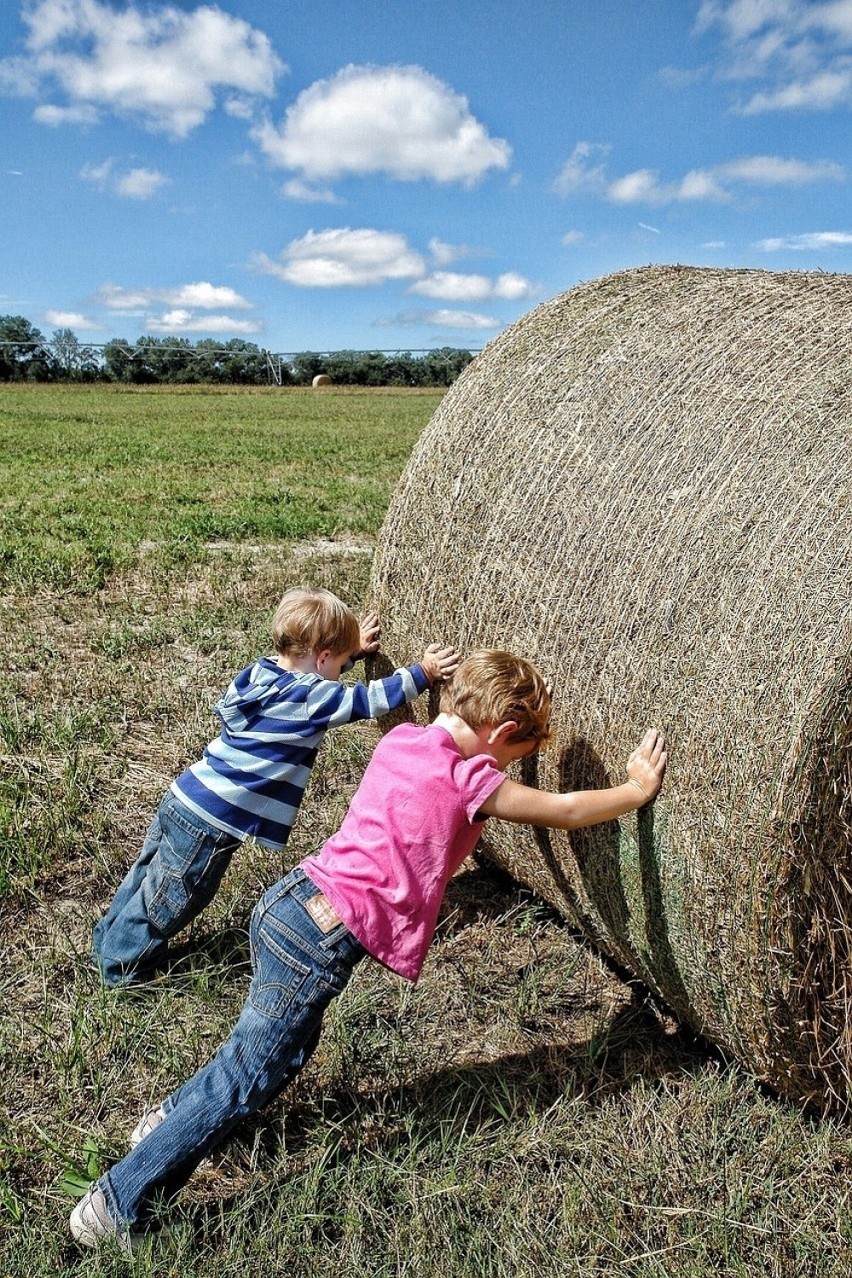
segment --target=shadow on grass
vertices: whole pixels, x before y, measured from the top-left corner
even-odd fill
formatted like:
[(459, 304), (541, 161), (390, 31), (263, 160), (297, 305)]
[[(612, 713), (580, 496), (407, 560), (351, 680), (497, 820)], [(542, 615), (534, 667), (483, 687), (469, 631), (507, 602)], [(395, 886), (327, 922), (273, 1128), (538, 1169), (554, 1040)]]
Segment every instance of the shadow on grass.
[(423, 1129), (434, 1128), (444, 1141), (458, 1123), (458, 1136), (470, 1137), (477, 1124), (491, 1127), (496, 1120), (509, 1121), (539, 1114), (562, 1098), (574, 1097), (593, 1109), (629, 1091), (640, 1079), (657, 1086), (699, 1074), (713, 1060), (724, 1067), (730, 1064), (719, 1050), (686, 1029), (666, 1035), (653, 1011), (638, 1001), (622, 1010), (602, 1032), (584, 1040), (554, 1041), (492, 1060), (473, 1061), (428, 1071), (408, 1082), (394, 1081), (373, 1086), (357, 1082), (325, 1090), (319, 1098), (307, 1098), (297, 1083), (292, 1105), (280, 1099), (242, 1124), (237, 1137), (273, 1160), (283, 1149), (281, 1110), (286, 1109), (286, 1151), (295, 1161), (319, 1129), (351, 1130), (361, 1149), (388, 1152), (397, 1144), (402, 1127), (410, 1134), (412, 1115), (419, 1115)]

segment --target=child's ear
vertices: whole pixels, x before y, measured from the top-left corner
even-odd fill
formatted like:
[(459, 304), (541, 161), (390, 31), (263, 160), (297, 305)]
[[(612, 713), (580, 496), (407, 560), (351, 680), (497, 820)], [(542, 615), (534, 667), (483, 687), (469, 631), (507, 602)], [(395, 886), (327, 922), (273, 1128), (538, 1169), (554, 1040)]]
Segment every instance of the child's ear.
[(489, 745), (500, 744), (505, 744), (510, 737), (518, 731), (519, 725), (516, 721), (509, 720), (493, 727), (490, 734), (488, 742)]

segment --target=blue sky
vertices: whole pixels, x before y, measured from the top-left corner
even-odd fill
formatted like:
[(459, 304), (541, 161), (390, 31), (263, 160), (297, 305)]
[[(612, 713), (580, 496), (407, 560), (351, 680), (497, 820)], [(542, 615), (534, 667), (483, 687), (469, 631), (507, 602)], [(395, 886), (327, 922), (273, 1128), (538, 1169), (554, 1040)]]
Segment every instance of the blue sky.
[(478, 348), (539, 301), (606, 272), (654, 262), (846, 272), (852, 264), (850, 109), (852, 105), (852, 0), (479, 0), (310, 0), (223, 0), (202, 5), (188, 0), (6, 0), (0, 50), (3, 162), (0, 168), (0, 314), (23, 314), (46, 334), (70, 326), (84, 342), (153, 335), (248, 339), (272, 350)]

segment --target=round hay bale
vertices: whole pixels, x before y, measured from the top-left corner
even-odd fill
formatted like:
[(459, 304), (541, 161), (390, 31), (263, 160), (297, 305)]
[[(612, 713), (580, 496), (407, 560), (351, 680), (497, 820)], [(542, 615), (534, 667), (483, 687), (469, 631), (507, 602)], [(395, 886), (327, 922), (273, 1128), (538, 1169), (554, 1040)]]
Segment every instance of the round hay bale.
[(315, 375), (312, 381), (312, 388), (332, 386), (332, 379), (327, 373), (321, 373), (316, 375)]
[(408, 659), (438, 637), (461, 647), (501, 646), (532, 658), (554, 683), (556, 738), (548, 751), (526, 769), (527, 781), (567, 790), (622, 780), (627, 755), (650, 722), (670, 736), (670, 771), (657, 804), (637, 817), (571, 834), (488, 823), (484, 848), (495, 860), (577, 922), (597, 945), (641, 978), (685, 1021), (735, 1054), (749, 1069), (791, 1098), (823, 1107), (845, 1108), (852, 1099), (852, 667), (850, 659), (850, 483), (852, 468), (852, 276), (658, 267), (623, 272), (575, 289), (536, 308), (490, 344), (452, 386), (419, 442), (388, 511), (374, 566), (371, 599), (383, 619), (385, 649), (393, 661)]

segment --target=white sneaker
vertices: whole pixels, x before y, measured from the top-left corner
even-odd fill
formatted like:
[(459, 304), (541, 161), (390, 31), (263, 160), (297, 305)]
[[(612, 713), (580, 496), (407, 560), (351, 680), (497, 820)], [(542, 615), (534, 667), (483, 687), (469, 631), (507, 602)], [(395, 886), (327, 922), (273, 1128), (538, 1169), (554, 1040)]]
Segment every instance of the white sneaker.
[(93, 1184), (71, 1213), (69, 1220), (70, 1231), (76, 1242), (82, 1246), (92, 1248), (99, 1246), (105, 1240), (111, 1240), (127, 1255), (132, 1254), (133, 1240), (127, 1229), (119, 1229), (110, 1217), (103, 1192)]
[(166, 1116), (160, 1105), (144, 1111), (145, 1112), (129, 1137), (130, 1148), (134, 1148), (162, 1122)]

